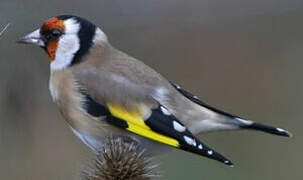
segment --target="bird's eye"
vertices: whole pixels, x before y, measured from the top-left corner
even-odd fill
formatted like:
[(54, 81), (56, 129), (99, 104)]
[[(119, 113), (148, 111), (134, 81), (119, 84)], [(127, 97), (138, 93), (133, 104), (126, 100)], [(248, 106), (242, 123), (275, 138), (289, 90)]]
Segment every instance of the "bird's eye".
[(58, 39), (63, 33), (58, 29), (52, 29), (54, 30), (46, 31), (42, 33), (44, 38), (46, 42), (51, 41), (58, 40)]
[(54, 29), (54, 31), (53, 29), (51, 33), (53, 37), (57, 37), (61, 35), (62, 34), (60, 30), (56, 29)]

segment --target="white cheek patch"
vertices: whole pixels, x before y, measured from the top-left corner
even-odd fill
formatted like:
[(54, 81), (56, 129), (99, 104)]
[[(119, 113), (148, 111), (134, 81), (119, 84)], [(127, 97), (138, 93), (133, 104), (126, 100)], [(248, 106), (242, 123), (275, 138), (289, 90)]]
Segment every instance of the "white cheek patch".
[(78, 36), (78, 33), (80, 29), (80, 26), (78, 22), (74, 19), (69, 19), (64, 22), (65, 28), (65, 34), (60, 37), (57, 48), (54, 61), (51, 64), (51, 71), (64, 69), (70, 65), (73, 59), (75, 54), (80, 48), (80, 40)]
[(80, 41), (77, 35), (71, 34), (66, 34), (61, 37), (58, 43), (57, 51), (56, 52), (54, 61), (51, 64), (51, 71), (63, 69), (69, 66), (71, 63), (73, 59), (75, 54), (80, 48)]
[(70, 18), (72, 19), (68, 19), (64, 21), (65, 30), (65, 34), (77, 34), (79, 32), (80, 28), (80, 26), (76, 19)]

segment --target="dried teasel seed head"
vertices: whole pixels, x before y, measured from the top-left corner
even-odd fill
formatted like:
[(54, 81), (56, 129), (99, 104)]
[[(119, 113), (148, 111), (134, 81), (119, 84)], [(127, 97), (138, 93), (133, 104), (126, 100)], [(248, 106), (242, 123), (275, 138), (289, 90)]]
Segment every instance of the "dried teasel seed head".
[(155, 177), (159, 177), (153, 172), (156, 167), (155, 165), (151, 165), (151, 159), (140, 146), (136, 141), (129, 137), (123, 136), (112, 136), (107, 138), (106, 142), (104, 146), (97, 154), (95, 158), (93, 163), (82, 173), (82, 178), (86, 180), (149, 180)]

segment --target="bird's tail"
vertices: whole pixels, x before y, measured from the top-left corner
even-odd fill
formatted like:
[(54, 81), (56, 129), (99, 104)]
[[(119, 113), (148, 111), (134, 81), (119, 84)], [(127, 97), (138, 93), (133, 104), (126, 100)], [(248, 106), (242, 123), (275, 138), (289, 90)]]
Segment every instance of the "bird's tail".
[[(209, 110), (219, 114), (223, 116), (222, 119), (218, 120), (208, 121), (210, 120), (200, 122), (198, 126), (192, 127), (192, 129), (196, 129), (196, 133), (208, 132), (222, 130), (244, 129), (248, 129), (261, 131), (281, 136), (291, 137), (292, 135), (291, 133), (283, 129), (251, 121), (240, 118), (239, 117), (221, 110), (209, 105), (198, 98), (198, 97), (183, 89), (179, 86), (173, 83), (171, 83), (173, 87), (175, 87), (180, 93), (193, 102), (203, 107), (204, 108), (203, 115), (205, 111), (205, 108)], [(221, 120), (227, 118), (227, 121), (223, 121)]]
[(255, 122), (246, 120), (239, 118), (234, 118), (234, 119), (238, 124), (241, 129), (256, 130), (261, 131), (272, 134), (282, 136), (288, 137), (292, 137), (292, 134), (289, 132), (281, 128), (278, 128), (273, 126), (267, 125), (260, 123)]

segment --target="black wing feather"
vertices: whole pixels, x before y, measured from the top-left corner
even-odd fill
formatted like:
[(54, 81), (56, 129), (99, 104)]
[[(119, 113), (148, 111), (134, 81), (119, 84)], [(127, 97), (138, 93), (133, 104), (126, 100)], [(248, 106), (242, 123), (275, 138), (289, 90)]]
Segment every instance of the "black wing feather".
[(171, 85), (183, 95), (187, 98), (193, 102), (202, 106), (217, 113), (227, 116), (231, 118), (239, 118), (238, 116), (231, 114), (227, 112), (223, 111), (219, 109), (209, 105), (201, 100), (196, 96), (195, 96), (189, 92), (183, 89), (179, 86), (176, 84), (171, 82)]
[[(228, 165), (233, 166), (232, 162), (220, 154), (210, 148), (204, 144), (191, 133), (174, 115), (170, 114), (169, 115), (164, 113), (161, 109), (166, 107), (159, 105), (157, 109), (153, 109), (152, 112), (151, 116), (147, 119), (145, 121), (146, 125), (147, 125), (154, 131), (169, 137), (176, 139), (180, 144), (180, 149), (197, 154), (216, 160)], [(174, 123), (179, 124), (181, 128), (182, 127), (184, 128), (183, 131), (179, 131), (174, 127)], [(185, 139), (186, 138), (192, 142), (192, 143), (187, 142)]]

